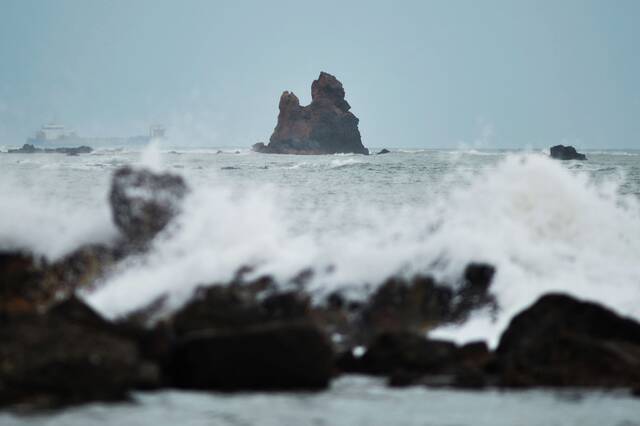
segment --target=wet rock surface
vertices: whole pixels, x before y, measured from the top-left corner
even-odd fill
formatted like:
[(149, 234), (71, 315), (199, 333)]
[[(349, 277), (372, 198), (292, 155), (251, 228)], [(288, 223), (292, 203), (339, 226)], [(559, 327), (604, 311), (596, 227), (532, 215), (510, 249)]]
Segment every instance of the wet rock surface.
[(550, 148), (550, 156), (555, 159), (566, 160), (587, 160), (586, 155), (577, 152), (573, 146), (568, 146), (558, 145)]
[(312, 103), (307, 106), (301, 106), (298, 97), (291, 92), (285, 91), (280, 98), (278, 122), (268, 145), (259, 142), (252, 147), (254, 151), (265, 153), (280, 154), (322, 154), (351, 153), (368, 154), (368, 150), (362, 144), (361, 137), (358, 127), (358, 118), (349, 111), (351, 107), (345, 99), (345, 92), (341, 82), (328, 73), (321, 72), (319, 78), (312, 83)]
[(150, 364), (144, 362), (134, 341), (118, 335), (113, 328), (88, 306), (75, 299), (45, 313), (22, 315), (0, 322), (0, 405), (18, 405), (37, 408), (50, 408), (90, 401), (109, 401), (126, 399), (128, 392), (144, 379), (144, 372)]
[(491, 310), (497, 309), (497, 305), (489, 290), (495, 270), (490, 264), (472, 263), (465, 268), (463, 276), (457, 285), (438, 283), (429, 276), (417, 275), (410, 279), (395, 277), (389, 278), (377, 289), (363, 309), (361, 323), (364, 333), (369, 337), (382, 332), (409, 330), (416, 333), (425, 332), (440, 325), (447, 323), (463, 322), (475, 309), (489, 308)]
[(168, 173), (154, 173), (145, 169), (136, 169), (129, 167), (124, 167), (119, 169), (114, 173), (110, 195), (110, 200), (114, 222), (118, 226), (129, 245), (136, 248), (144, 248), (171, 220), (180, 211), (181, 203), (187, 192), (186, 184), (181, 176)]
[(503, 386), (537, 386), (626, 387), (640, 385), (640, 323), (620, 316), (603, 306), (592, 302), (584, 302), (564, 294), (549, 294), (541, 298), (530, 307), (514, 317), (502, 336), (496, 352)]

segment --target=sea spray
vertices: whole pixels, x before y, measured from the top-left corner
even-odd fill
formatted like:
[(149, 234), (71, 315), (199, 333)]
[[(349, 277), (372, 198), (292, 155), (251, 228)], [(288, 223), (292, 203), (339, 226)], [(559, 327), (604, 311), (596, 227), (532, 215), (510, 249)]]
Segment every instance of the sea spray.
[[(204, 153), (162, 154), (162, 162), (145, 160), (142, 164), (147, 167), (165, 163), (164, 169), (183, 174), (192, 190), (185, 200), (183, 212), (153, 242), (149, 252), (126, 259), (98, 284), (99, 291), (85, 295), (96, 308), (114, 318), (167, 293), (171, 310), (187, 301), (196, 285), (229, 281), (241, 266), (254, 265), (254, 275), (271, 274), (284, 284), (308, 267), (315, 271), (308, 288), (319, 299), (335, 289), (350, 288), (350, 297), (364, 297), (388, 276), (430, 273), (443, 282), (455, 282), (469, 261), (484, 261), (496, 265), (497, 273), (492, 288), (502, 308), (495, 319), (480, 312), (462, 326), (436, 330), (433, 335), (451, 337), (461, 341), (484, 337), (494, 343), (512, 315), (549, 290), (562, 291), (607, 304), (620, 313), (639, 317), (640, 267), (635, 259), (640, 251), (640, 218), (637, 197), (619, 195), (638, 193), (635, 166), (630, 156), (596, 157), (582, 167), (550, 160), (541, 154), (483, 156), (479, 155), (454, 156), (436, 151), (357, 158), (358, 162), (334, 168), (336, 156), (304, 157), (306, 167), (289, 169), (299, 158), (246, 155), (216, 155), (214, 149)], [(123, 164), (139, 164), (139, 152), (100, 152), (86, 157), (1, 157), (3, 178), (0, 184), (0, 242), (2, 249), (20, 249), (55, 259), (88, 242), (111, 243), (117, 236), (107, 199), (111, 172)], [(611, 165), (627, 171), (629, 176), (611, 171)], [(227, 172), (220, 167), (237, 165), (241, 169)]]
[(347, 209), (360, 225), (346, 229), (338, 223), (348, 207), (343, 204), (304, 219), (307, 226), (301, 228), (291, 216), (286, 199), (273, 187), (258, 187), (238, 194), (226, 187), (197, 188), (185, 203), (184, 213), (154, 244), (149, 255), (132, 260), (106, 282), (100, 291), (87, 297), (93, 305), (109, 316), (121, 315), (162, 294), (169, 294), (171, 308), (179, 307), (199, 284), (228, 281), (241, 266), (255, 266), (255, 274), (271, 274), (284, 283), (306, 267), (316, 271), (309, 288), (319, 296), (344, 286), (369, 289), (393, 274), (431, 273), (444, 282), (454, 282), (469, 261), (483, 261), (495, 264), (498, 272), (492, 288), (500, 305), (499, 316), (476, 315), (465, 325), (437, 330), (434, 335), (450, 337), (460, 341), (483, 338), (494, 344), (511, 317), (546, 291), (564, 291), (583, 298), (602, 301), (623, 314), (639, 316), (637, 297), (640, 280), (640, 267), (635, 259), (640, 250), (640, 220), (638, 204), (635, 199), (618, 195), (616, 184), (609, 182), (591, 183), (586, 175), (573, 173), (560, 164), (540, 155), (510, 156), (478, 175), (467, 177), (467, 182), (427, 206), (397, 209), (374, 209), (354, 202)]

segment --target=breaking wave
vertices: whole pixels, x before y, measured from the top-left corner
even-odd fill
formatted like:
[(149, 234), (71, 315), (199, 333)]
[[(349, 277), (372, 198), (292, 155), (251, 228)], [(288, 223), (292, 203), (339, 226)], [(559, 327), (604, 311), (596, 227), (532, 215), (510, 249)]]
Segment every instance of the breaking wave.
[[(640, 318), (640, 206), (636, 197), (620, 195), (618, 181), (592, 181), (586, 173), (576, 173), (541, 154), (510, 155), (478, 173), (451, 180), (459, 183), (437, 195), (429, 204), (379, 207), (360, 200), (344, 200), (321, 209), (297, 205), (277, 186), (255, 185), (241, 189), (222, 184), (195, 186), (184, 203), (183, 213), (156, 238), (149, 253), (126, 260), (94, 293), (85, 295), (90, 304), (109, 317), (117, 317), (167, 293), (170, 309), (182, 305), (198, 284), (229, 281), (240, 267), (253, 264), (256, 274), (271, 274), (284, 284), (308, 267), (314, 270), (309, 289), (319, 297), (335, 289), (349, 287), (362, 297), (374, 285), (395, 274), (431, 273), (442, 280), (454, 282), (469, 261), (482, 261), (496, 265), (497, 271), (492, 288), (501, 308), (496, 318), (480, 313), (461, 326), (437, 329), (433, 335), (457, 340), (488, 339), (493, 345), (512, 316), (547, 291), (561, 291), (606, 304), (623, 314)], [(73, 202), (38, 205), (24, 198), (10, 196), (2, 195), (3, 207), (0, 211), (0, 241), (4, 247), (20, 247), (51, 257), (60, 256), (82, 242), (110, 240), (117, 233), (109, 219), (107, 201), (96, 202), (91, 208), (73, 209)], [(360, 158), (331, 159), (329, 165), (340, 167), (367, 161)]]

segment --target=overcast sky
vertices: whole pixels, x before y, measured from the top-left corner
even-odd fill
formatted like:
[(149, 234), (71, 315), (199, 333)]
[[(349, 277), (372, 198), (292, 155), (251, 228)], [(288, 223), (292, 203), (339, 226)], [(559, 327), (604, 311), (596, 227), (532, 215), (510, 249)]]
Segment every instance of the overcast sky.
[(269, 1), (49, 0), (0, 0), (0, 144), (21, 143), (43, 123), (54, 119), (88, 136), (132, 135), (146, 132), (148, 125), (158, 122), (167, 126), (173, 143), (203, 146), (246, 146), (268, 139), (276, 123), (278, 99), (283, 90), (293, 90), (305, 105), (310, 101), (310, 85), (322, 69), (341, 79), (353, 111), (359, 118), (364, 145), (372, 147), (541, 147), (564, 142), (587, 148), (640, 148), (640, 0), (598, 1), (386, 1)]

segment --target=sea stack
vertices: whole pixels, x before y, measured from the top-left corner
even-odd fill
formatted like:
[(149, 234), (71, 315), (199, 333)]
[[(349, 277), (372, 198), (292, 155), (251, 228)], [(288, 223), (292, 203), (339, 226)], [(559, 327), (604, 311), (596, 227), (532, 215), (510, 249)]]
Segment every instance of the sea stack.
[(341, 83), (332, 75), (322, 71), (317, 80), (313, 81), (311, 89), (312, 93), (312, 102), (307, 106), (301, 106), (298, 98), (294, 93), (286, 91), (280, 97), (278, 121), (268, 145), (259, 142), (252, 147), (254, 151), (265, 153), (282, 154), (324, 154), (347, 153), (369, 154), (368, 149), (363, 146), (358, 128), (359, 119), (350, 111), (350, 106), (345, 99), (345, 92)]
[(550, 148), (550, 153), (551, 157), (555, 159), (566, 160), (587, 160), (586, 156), (582, 153), (578, 153), (573, 146), (568, 146), (558, 145)]

